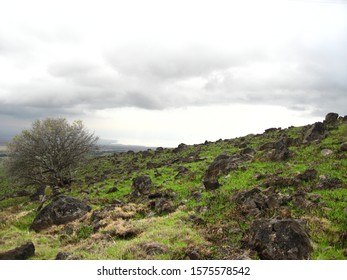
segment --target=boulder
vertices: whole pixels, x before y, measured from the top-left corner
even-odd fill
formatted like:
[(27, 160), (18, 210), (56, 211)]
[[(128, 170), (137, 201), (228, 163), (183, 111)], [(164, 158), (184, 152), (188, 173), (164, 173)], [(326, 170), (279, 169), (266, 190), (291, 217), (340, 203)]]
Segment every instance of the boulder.
[(343, 152), (347, 151), (347, 142), (346, 142), (342, 144), (341, 144), (339, 149), (342, 153)]
[(25, 260), (29, 258), (35, 254), (35, 248), (34, 244), (30, 241), (14, 249), (4, 252), (0, 252), (0, 260)]
[(30, 227), (30, 229), (35, 231), (39, 231), (54, 225), (66, 224), (67, 223), (82, 217), (91, 210), (91, 207), (78, 199), (69, 196), (63, 195), (59, 195), (52, 200), (52, 202), (42, 209), (34, 220)]
[(221, 185), (218, 181), (218, 180), (214, 178), (210, 178), (208, 179), (203, 181), (203, 183), (205, 187), (206, 190), (209, 191), (218, 189)]
[(335, 124), (337, 122), (339, 115), (336, 113), (328, 113), (325, 117), (325, 119), (323, 123), (327, 125)]
[(309, 259), (310, 255), (313, 250), (308, 234), (299, 221), (291, 219), (285, 219), (281, 220), (275, 219), (258, 219), (252, 222), (249, 232), (249, 243), (252, 248), (257, 251), (258, 254), (261, 259), (274, 260), (304, 260)]
[(145, 175), (141, 176), (140, 176), (133, 179), (132, 190), (133, 190), (132, 194), (136, 196), (147, 194), (149, 193), (152, 186), (152, 182), (149, 176)]
[(317, 170), (313, 169), (308, 169), (298, 175), (297, 178), (300, 180), (307, 182), (315, 179), (316, 178), (318, 173)]
[(218, 155), (208, 168), (205, 173), (203, 182), (206, 189), (214, 189), (219, 187), (218, 177), (226, 174), (232, 170), (237, 170), (241, 163), (254, 159), (252, 155), (248, 153), (242, 154), (237, 154), (230, 156), (224, 154)]
[(232, 196), (231, 201), (236, 203), (238, 209), (243, 215), (259, 217), (260, 216), (264, 216), (268, 210), (272, 210), (278, 208), (282, 204), (282, 200), (278, 194), (274, 192), (274, 189), (261, 190), (260, 188), (256, 187), (249, 190), (244, 190), (238, 191)]
[(316, 122), (316, 123), (310, 126), (304, 131), (303, 138), (303, 142), (304, 144), (322, 140), (323, 139), (327, 136), (327, 131), (323, 123), (321, 122)]
[(289, 149), (288, 148), (288, 142), (286, 138), (283, 138), (274, 144), (274, 147), (269, 154), (269, 159), (272, 161), (280, 161), (287, 160), (291, 155), (291, 153)]
[(73, 254), (69, 252), (58, 252), (58, 253), (55, 258), (55, 260), (68, 260)]
[(321, 190), (336, 189), (345, 187), (341, 180), (337, 178), (321, 178), (315, 188), (316, 189)]

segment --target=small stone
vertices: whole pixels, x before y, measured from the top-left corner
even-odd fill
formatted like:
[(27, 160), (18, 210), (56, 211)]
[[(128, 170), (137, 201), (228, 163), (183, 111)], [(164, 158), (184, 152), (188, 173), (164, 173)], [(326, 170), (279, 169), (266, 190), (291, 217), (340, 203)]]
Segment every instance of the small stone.
[(346, 142), (342, 144), (341, 145), (339, 150), (343, 152), (347, 151), (347, 142)]
[(329, 156), (333, 154), (333, 151), (329, 149), (323, 149), (321, 152), (322, 155), (325, 156)]

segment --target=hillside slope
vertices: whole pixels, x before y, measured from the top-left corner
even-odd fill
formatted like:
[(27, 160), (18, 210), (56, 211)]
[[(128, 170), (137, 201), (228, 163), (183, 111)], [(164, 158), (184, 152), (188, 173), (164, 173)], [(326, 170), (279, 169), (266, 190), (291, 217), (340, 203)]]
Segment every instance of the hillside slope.
[(247, 136), (195, 145), (181, 145), (173, 149), (160, 148), (139, 152), (128, 152), (92, 158), (76, 174), (76, 179), (69, 188), (63, 190), (64, 194), (77, 198), (91, 206), (91, 210), (81, 218), (65, 224), (49, 226), (37, 231), (27, 231), (37, 215), (38, 202), (31, 200), (26, 192), (17, 192), (1, 173), (0, 230), (0, 252), (14, 248), (31, 239), (37, 248), (32, 259), (54, 259), (60, 251), (59, 258), (78, 259), (347, 259), (347, 118), (330, 113), (324, 121), (303, 127), (277, 128), (268, 129), (263, 134)]

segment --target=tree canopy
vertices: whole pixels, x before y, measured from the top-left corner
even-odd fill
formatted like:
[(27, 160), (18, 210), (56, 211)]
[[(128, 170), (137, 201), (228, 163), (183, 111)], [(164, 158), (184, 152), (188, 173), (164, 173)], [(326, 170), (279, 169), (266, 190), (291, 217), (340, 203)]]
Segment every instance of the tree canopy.
[(11, 178), (23, 185), (28, 185), (32, 184), (39, 185), (51, 185), (61, 187), (68, 184), (73, 177), (73, 173), (88, 153), (96, 149), (98, 137), (93, 134), (88, 132), (81, 121), (74, 121), (71, 125), (65, 118), (48, 118), (44, 120), (38, 120), (33, 123), (31, 129), (23, 131), (14, 137), (8, 145), (9, 158), (6, 163), (6, 169)]

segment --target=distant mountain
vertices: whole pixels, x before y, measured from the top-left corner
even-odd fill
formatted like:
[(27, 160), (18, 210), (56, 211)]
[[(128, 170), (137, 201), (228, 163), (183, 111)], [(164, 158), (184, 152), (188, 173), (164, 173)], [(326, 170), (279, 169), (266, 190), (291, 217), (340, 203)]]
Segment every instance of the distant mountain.
[(154, 149), (157, 147), (148, 147), (146, 146), (134, 145), (118, 144), (116, 140), (100, 139), (98, 142), (99, 147), (100, 151), (105, 152), (116, 152), (114, 153), (132, 151), (137, 152), (146, 150), (150, 149)]

